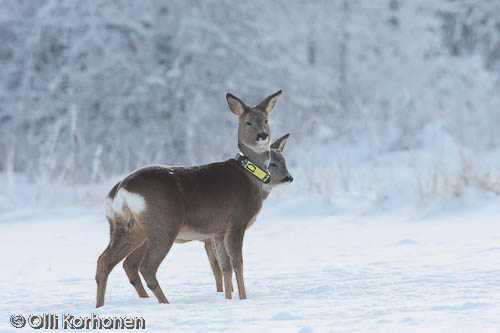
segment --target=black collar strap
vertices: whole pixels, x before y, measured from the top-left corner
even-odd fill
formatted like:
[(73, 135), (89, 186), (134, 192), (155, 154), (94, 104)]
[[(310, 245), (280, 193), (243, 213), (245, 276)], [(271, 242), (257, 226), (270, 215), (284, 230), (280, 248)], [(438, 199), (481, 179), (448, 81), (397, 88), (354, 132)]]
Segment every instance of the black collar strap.
[(240, 153), (236, 153), (235, 159), (239, 165), (249, 172), (265, 184), (269, 184), (271, 180), (270, 174), (265, 170), (262, 169), (252, 162), (246, 157)]

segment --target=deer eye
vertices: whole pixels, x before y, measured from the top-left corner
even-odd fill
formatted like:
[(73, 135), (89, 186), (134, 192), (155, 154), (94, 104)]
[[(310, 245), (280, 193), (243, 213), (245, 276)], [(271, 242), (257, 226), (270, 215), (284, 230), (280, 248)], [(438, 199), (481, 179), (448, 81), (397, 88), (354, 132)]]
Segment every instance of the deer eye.
[(272, 161), (269, 165), (269, 167), (276, 168), (277, 166), (277, 164), (273, 162)]
[(248, 122), (247, 120), (246, 125), (250, 126), (253, 125), (249, 120)]
[(266, 125), (268, 122), (267, 118), (265, 121)]

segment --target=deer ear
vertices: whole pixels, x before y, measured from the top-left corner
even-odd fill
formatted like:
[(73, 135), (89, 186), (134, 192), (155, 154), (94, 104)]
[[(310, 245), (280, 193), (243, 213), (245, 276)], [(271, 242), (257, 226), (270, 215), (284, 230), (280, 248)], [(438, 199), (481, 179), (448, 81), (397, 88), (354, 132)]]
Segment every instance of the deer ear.
[(275, 93), (265, 98), (258, 106), (261, 110), (265, 111), (268, 115), (272, 112), (274, 107), (275, 107), (278, 97), (282, 94), (282, 90), (280, 90)]
[(239, 117), (242, 115), (247, 107), (243, 101), (242, 101), (237, 97), (229, 93), (227, 93), (226, 98), (230, 109), (233, 113)]
[(285, 146), (290, 135), (290, 133), (287, 133), (278, 139), (273, 143), (272, 143), (270, 147), (273, 149), (277, 149), (281, 152), (282, 152)]

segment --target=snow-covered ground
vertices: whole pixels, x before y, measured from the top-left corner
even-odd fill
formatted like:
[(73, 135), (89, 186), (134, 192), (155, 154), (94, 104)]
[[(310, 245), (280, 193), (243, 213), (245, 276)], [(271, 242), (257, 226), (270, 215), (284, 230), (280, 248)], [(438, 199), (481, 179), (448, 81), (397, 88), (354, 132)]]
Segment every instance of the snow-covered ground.
[[(500, 141), (497, 128), (500, 123), (498, 1), (295, 1), (211, 1), (199, 2), (158, 0), (154, 2), (95, 1), (94, 7), (68, 1), (0, 1), (0, 174), (0, 331), (14, 331), (8, 320), (14, 314), (132, 315), (144, 317), (149, 331), (291, 331), (500, 332)], [(272, 115), (272, 136), (292, 133), (284, 153), (295, 182), (272, 193), (258, 220), (246, 234), (244, 252), (247, 301), (227, 300), (217, 292), (202, 243), (176, 244), (160, 267), (159, 279), (171, 305), (159, 305), (154, 298), (139, 299), (119, 264), (109, 278), (105, 307), (95, 310), (95, 271), (97, 258), (107, 245), (109, 233), (102, 206), (103, 197), (120, 177), (115, 175), (149, 163), (197, 164), (236, 154), (236, 120), (227, 109), (224, 93), (233, 92), (252, 105), (281, 87), (285, 92)], [(74, 183), (99, 185), (67, 186)]]
[(49, 313), (88, 316), (94, 313), (102, 316), (115, 315), (140, 316), (145, 319), (147, 331), (218, 331), (355, 332), (366, 331), (389, 332), (500, 332), (500, 229), (497, 224), (500, 213), (500, 199), (493, 196), (467, 200), (460, 198), (448, 199), (442, 202), (439, 209), (427, 204), (400, 209), (368, 210), (340, 209), (340, 204), (318, 196), (288, 195), (291, 186), (277, 189), (266, 203), (258, 220), (246, 233), (244, 250), (245, 276), (248, 299), (240, 302), (235, 292), (232, 300), (225, 300), (223, 294), (215, 292), (215, 284), (201, 242), (176, 244), (159, 268), (158, 279), (171, 304), (159, 305), (155, 298), (139, 299), (119, 264), (109, 277), (105, 307), (94, 309), (96, 285), (94, 279), (96, 260), (107, 244), (109, 233), (103, 210), (95, 204), (43, 205), (0, 211), (0, 267), (0, 331), (15, 331), (8, 320), (13, 313), (23, 315)]

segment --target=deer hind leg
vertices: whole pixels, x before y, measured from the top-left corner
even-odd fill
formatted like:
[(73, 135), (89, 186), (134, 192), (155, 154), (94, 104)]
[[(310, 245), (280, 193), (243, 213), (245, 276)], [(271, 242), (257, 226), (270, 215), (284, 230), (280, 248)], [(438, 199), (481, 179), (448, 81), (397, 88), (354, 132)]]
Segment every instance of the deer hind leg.
[(114, 226), (109, 245), (100, 256), (97, 263), (96, 278), (97, 286), (96, 307), (104, 306), (104, 299), (107, 281), (109, 275), (112, 269), (125, 257), (144, 241), (144, 237), (140, 231), (134, 227), (135, 222), (133, 221), (127, 224), (123, 223), (120, 221)]
[(215, 254), (218, 262), (222, 271), (224, 281), (225, 299), (232, 299), (231, 291), (232, 293), (232, 268), (230, 258), (227, 253), (224, 244), (223, 238), (216, 238), (212, 240), (213, 248)]
[(146, 254), (140, 266), (140, 271), (144, 278), (148, 287), (154, 294), (160, 303), (169, 303), (160, 286), (156, 277), (156, 273), (159, 266), (169, 251), (177, 235), (176, 233), (167, 233), (160, 236), (157, 235), (153, 238), (148, 239), (146, 248)]
[(209, 240), (205, 240), (204, 243), (205, 250), (207, 254), (213, 274), (215, 278), (216, 286), (216, 291), (219, 292), (223, 292), (222, 275), (220, 267), (215, 255), (212, 244), (213, 243)]
[[(103, 252), (103, 253), (107, 251), (110, 247), (112, 243), (113, 234), (115, 229), (115, 220), (108, 217), (107, 217), (110, 227), (110, 241), (107, 246)], [(101, 255), (102, 257), (102, 254)]]
[(147, 239), (143, 244), (130, 253), (126, 258), (123, 264), (123, 267), (128, 277), (130, 282), (135, 289), (139, 297), (143, 298), (147, 298), (149, 297), (142, 283), (141, 279), (139, 275), (139, 268), (141, 263), (146, 255), (147, 245)]
[(230, 230), (228, 234), (225, 235), (224, 243), (227, 253), (230, 257), (232, 266), (234, 270), (237, 282), (239, 297), (241, 299), (247, 299), (246, 293), (243, 276), (243, 268), (242, 249), (244, 232), (236, 230)]

